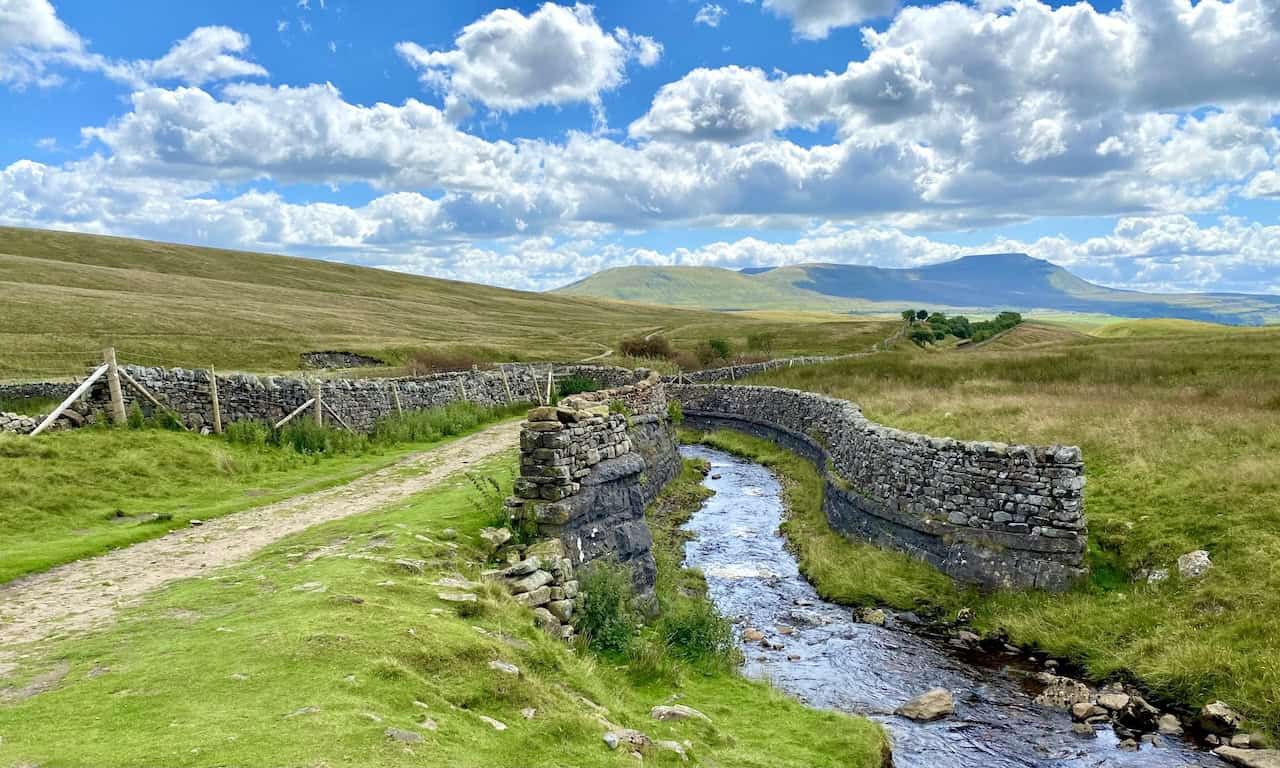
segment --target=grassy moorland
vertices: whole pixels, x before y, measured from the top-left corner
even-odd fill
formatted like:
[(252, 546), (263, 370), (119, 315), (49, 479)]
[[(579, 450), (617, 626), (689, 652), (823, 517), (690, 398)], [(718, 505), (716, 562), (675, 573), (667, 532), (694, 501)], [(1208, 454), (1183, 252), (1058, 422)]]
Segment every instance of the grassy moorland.
[[(36, 439), (0, 433), (0, 457), (6, 471), (0, 475), (0, 582), (154, 537), (188, 525), (192, 519), (206, 520), (339, 484), (387, 465), (412, 451), (425, 450), (442, 441), (474, 431), (485, 424), (523, 412), (524, 406), (492, 410), (464, 403), (388, 419), (380, 431), (367, 439), (329, 428), (318, 430), (305, 421), (274, 434), (260, 425), (232, 425), (225, 440), (153, 427), (138, 429), (99, 427), (51, 433)], [(410, 424), (418, 429), (410, 433), (400, 427)]]
[[(82, 637), (34, 645), (6, 658), (0, 697), (0, 764), (64, 766), (362, 766), (629, 766), (637, 762), (626, 750), (610, 751), (602, 739), (604, 720), (645, 731), (652, 739), (684, 742), (694, 764), (768, 768), (871, 767), (881, 765), (882, 732), (866, 720), (810, 709), (720, 665), (697, 665), (644, 652), (633, 660), (604, 657), (550, 639), (534, 628), (530, 614), (496, 585), (480, 586), (476, 603), (445, 603), (432, 583), (445, 576), (477, 578), (483, 564), (477, 532), (492, 516), (465, 478), (391, 508), (322, 525), (281, 541), (240, 566), (174, 584), (123, 613), (115, 627)], [(649, 717), (649, 707), (677, 700), (707, 714), (712, 721), (657, 722)], [(644, 756), (645, 765), (684, 765), (674, 753), (653, 749)], [(687, 473), (674, 492), (696, 501), (696, 472)], [(408, 557), (423, 562), (423, 573), (412, 573), (391, 561)], [(495, 474), (515, 459), (508, 455), (476, 469)], [(515, 675), (490, 665), (495, 660), (516, 666)]]
[[(982, 629), (1007, 629), (1014, 641), (1079, 661), (1096, 678), (1135, 676), (1159, 698), (1197, 705), (1213, 698), (1225, 699), (1272, 732), (1280, 730), (1280, 635), (1274, 631), (1274, 617), (1280, 614), (1280, 377), (1280, 329), (1184, 329), (1181, 324), (1142, 321), (1110, 326), (1104, 339), (1064, 331), (1056, 341), (1037, 329), (1034, 343), (1020, 344), (1018, 328), (1002, 343), (967, 352), (929, 352), (904, 344), (891, 354), (763, 374), (756, 382), (827, 393), (859, 403), (870, 418), (904, 429), (963, 438), (1082, 446), (1086, 463), (1092, 581), (1070, 594), (1003, 593), (980, 599), (957, 591), (928, 571), (903, 566), (897, 556), (830, 540), (810, 555), (809, 571), (824, 591), (856, 601), (881, 601), (905, 607), (923, 603), (948, 608), (972, 602)], [(1181, 581), (1173, 564), (1180, 554), (1203, 547), (1216, 565), (1201, 581)], [(1169, 581), (1148, 585), (1141, 574), (1156, 567), (1173, 569)]]
[(302, 352), (340, 349), (370, 355), (397, 366), (420, 352), (466, 360), (578, 360), (616, 347), (622, 338), (663, 329), (688, 336), (687, 342), (720, 336), (742, 345), (751, 333), (777, 333), (777, 354), (817, 354), (827, 350), (860, 351), (892, 331), (892, 325), (854, 320), (814, 323), (808, 317), (779, 314), (759, 318), (733, 313), (714, 313), (509, 290), (316, 260), (58, 232), (0, 227), (0, 381), (81, 376), (105, 346), (115, 346), (123, 363), (269, 372), (297, 370)]

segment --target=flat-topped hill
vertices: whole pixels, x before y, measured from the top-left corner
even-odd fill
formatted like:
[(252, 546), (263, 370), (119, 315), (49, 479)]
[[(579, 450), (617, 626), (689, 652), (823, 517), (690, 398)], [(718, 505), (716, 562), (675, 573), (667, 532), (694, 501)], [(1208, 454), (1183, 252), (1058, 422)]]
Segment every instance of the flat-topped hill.
[(969, 255), (952, 261), (917, 268), (899, 269), (843, 264), (813, 264), (735, 271), (711, 267), (627, 267), (608, 270), (560, 289), (559, 293), (711, 309), (801, 309), (867, 313), (896, 312), (915, 305), (942, 311), (980, 313), (1011, 309), (1025, 312), (1080, 313), (1140, 318), (1167, 317), (1239, 325), (1255, 325), (1280, 322), (1280, 296), (1222, 293), (1157, 294), (1115, 289), (1090, 283), (1049, 262), (1018, 253)]

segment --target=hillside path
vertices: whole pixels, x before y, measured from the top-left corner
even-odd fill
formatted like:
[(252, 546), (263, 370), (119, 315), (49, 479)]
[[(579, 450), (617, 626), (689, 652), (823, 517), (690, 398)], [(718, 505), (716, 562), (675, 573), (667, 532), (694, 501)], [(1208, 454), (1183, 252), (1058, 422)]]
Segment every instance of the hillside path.
[(348, 483), (207, 521), (202, 526), (177, 529), (164, 536), (125, 547), (97, 557), (80, 560), (0, 586), (0, 647), (44, 639), (53, 635), (89, 629), (109, 623), (117, 609), (138, 603), (143, 594), (171, 581), (195, 576), (244, 559), (272, 542), (315, 525), (377, 509), (432, 487), (448, 475), (518, 444), (520, 421), (510, 421), (410, 456)]

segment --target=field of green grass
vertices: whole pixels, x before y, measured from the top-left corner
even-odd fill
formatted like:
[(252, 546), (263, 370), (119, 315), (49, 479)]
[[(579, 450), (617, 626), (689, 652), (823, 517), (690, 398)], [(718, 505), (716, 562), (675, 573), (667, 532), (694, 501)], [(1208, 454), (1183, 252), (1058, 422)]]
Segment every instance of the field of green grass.
[[(450, 438), (466, 434), (492, 421), (523, 413), (524, 406), (489, 410), (463, 404), (408, 416), (420, 420), (438, 416), (444, 427), (406, 441), (387, 439), (355, 440), (336, 430), (325, 430), (321, 436), (342, 438), (341, 450), (320, 451), (318, 446), (254, 444), (156, 428), (132, 429), (99, 427), (49, 433), (37, 439), (0, 433), (0, 458), (6, 471), (0, 475), (0, 583), (57, 565), (158, 536), (188, 525), (192, 519), (206, 520), (339, 484), (387, 465), (409, 453), (424, 450)], [(305, 428), (287, 437), (315, 437)]]
[[(871, 419), (900, 428), (966, 439), (1081, 446), (1086, 461), (1091, 582), (1070, 594), (1003, 593), (978, 600), (866, 546), (823, 546), (807, 565), (822, 590), (856, 601), (883, 602), (906, 608), (929, 603), (949, 610), (972, 602), (983, 630), (1006, 629), (1015, 642), (1078, 661), (1097, 679), (1135, 676), (1160, 700), (1198, 705), (1220, 697), (1272, 732), (1280, 731), (1280, 640), (1272, 621), (1280, 610), (1280, 406), (1280, 329), (1184, 328), (1164, 323), (1162, 331), (1103, 338), (1064, 333), (1060, 340), (1013, 346), (999, 344), (969, 352), (928, 352), (903, 344), (896, 352), (824, 365), (772, 372), (755, 378), (760, 383), (810, 390), (855, 401)], [(1195, 549), (1207, 549), (1216, 565), (1199, 581), (1181, 581), (1174, 566), (1177, 556)], [(1147, 585), (1141, 574), (1153, 568), (1171, 568), (1175, 576), (1164, 583)], [(1151, 329), (1149, 320), (1131, 325)]]
[[(457, 766), (461, 768), (636, 765), (627, 750), (611, 751), (602, 739), (608, 722), (645, 731), (652, 739), (684, 742), (693, 764), (770, 768), (871, 768), (881, 765), (882, 731), (867, 720), (807, 708), (724, 665), (692, 664), (654, 652), (654, 627), (636, 638), (650, 650), (615, 660), (550, 639), (534, 627), (529, 614), (495, 583), (481, 588), (475, 604), (445, 603), (431, 583), (444, 576), (477, 578), (483, 564), (477, 533), (492, 518), (460, 475), (440, 488), (388, 509), (319, 526), (277, 543), (242, 565), (173, 584), (123, 612), (116, 626), (87, 636), (41, 643), (0, 659), (0, 765), (124, 767), (145, 766)], [(651, 706), (678, 701), (708, 714), (711, 721), (658, 722), (648, 717)], [(688, 471), (668, 492), (667, 510), (700, 500), (697, 471)], [(499, 478), (515, 458), (512, 453), (474, 469)], [(685, 765), (672, 752), (650, 749), (644, 764)], [(673, 574), (670, 555), (661, 557), (665, 587), (692, 577)], [(415, 574), (390, 562), (399, 557), (423, 561), (424, 573)], [(492, 668), (494, 660), (516, 666), (518, 675)]]
[(344, 350), (370, 355), (397, 366), (418, 351), (490, 361), (521, 360), (575, 361), (615, 347), (622, 338), (666, 328), (691, 345), (711, 337), (725, 337), (744, 345), (747, 334), (779, 330), (778, 354), (818, 354), (830, 349), (858, 352), (885, 324), (827, 318), (823, 324), (779, 314), (768, 318), (640, 305), (554, 294), (522, 292), (323, 261), (78, 234), (0, 227), (0, 381), (81, 376), (99, 362), (102, 347), (116, 346), (121, 363), (268, 372), (297, 370), (304, 351)]

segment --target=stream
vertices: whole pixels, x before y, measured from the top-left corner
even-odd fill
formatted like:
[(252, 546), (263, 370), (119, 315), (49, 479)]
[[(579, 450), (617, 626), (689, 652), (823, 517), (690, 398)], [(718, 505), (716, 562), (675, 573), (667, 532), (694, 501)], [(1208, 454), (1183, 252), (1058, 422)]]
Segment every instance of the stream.
[[(850, 609), (823, 601), (802, 575), (778, 530), (784, 509), (780, 482), (762, 466), (704, 446), (684, 446), (684, 457), (706, 459), (713, 467), (703, 484), (716, 492), (684, 527), (696, 536), (685, 547), (686, 564), (705, 573), (711, 599), (720, 613), (734, 622), (735, 635), (745, 658), (743, 674), (769, 680), (774, 686), (812, 706), (866, 716), (883, 724), (892, 736), (895, 767), (902, 768), (997, 768), (1115, 766), (1141, 768), (1226, 765), (1211, 755), (1195, 750), (1185, 741), (1163, 737), (1163, 746), (1141, 745), (1139, 752), (1122, 751), (1110, 726), (1098, 728), (1092, 740), (1073, 735), (1069, 715), (1035, 705), (1023, 677), (992, 660), (965, 660), (943, 641), (903, 629), (854, 622)], [(956, 698), (956, 714), (938, 721), (923, 724), (893, 715), (894, 708), (932, 687), (946, 687)], [(775, 651), (742, 639), (745, 628), (756, 628), (783, 649)], [(778, 628), (794, 628), (788, 635)]]

